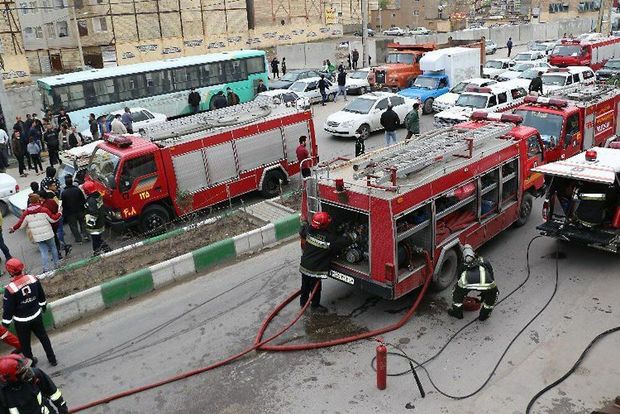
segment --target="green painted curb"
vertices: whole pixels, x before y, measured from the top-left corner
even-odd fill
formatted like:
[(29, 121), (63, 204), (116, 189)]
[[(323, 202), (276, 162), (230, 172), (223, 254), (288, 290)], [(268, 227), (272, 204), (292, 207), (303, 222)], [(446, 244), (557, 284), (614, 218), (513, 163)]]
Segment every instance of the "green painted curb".
[(204, 270), (213, 265), (227, 259), (236, 257), (236, 252), (233, 239), (229, 238), (230, 239), (225, 239), (193, 251), (192, 254), (195, 266), (195, 271), (198, 272)]
[(177, 236), (186, 232), (187, 231), (182, 228), (180, 228), (175, 230), (156, 236), (152, 237), (148, 239), (144, 240), (143, 245), (147, 245), (155, 243), (173, 237)]
[(116, 304), (138, 296), (151, 291), (154, 289), (154, 285), (151, 272), (149, 268), (145, 268), (101, 284), (101, 294), (106, 307), (110, 307)]
[(280, 219), (274, 222), (273, 223), (275, 227), (276, 240), (281, 240), (288, 237), (298, 233), (300, 225), (299, 214), (293, 214), (285, 218)]

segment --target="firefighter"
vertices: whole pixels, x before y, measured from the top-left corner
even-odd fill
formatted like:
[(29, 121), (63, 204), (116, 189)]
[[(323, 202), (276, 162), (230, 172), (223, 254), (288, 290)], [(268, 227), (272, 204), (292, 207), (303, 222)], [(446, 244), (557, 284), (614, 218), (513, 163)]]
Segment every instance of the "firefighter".
[(330, 215), (326, 212), (318, 212), (313, 215), (310, 226), (303, 226), (300, 232), (301, 236), (305, 241), (303, 244), (303, 251), (300, 264), (300, 271), (302, 275), (302, 282), (300, 300), (300, 306), (303, 307), (308, 300), (310, 293), (318, 283), (318, 289), (312, 300), (311, 309), (324, 314), (327, 310), (324, 306), (320, 305), (321, 289), (321, 279), (327, 278), (329, 272), (331, 259), (344, 248), (352, 243), (348, 238), (336, 236), (328, 231), (331, 221)]
[(103, 235), (105, 231), (105, 221), (103, 209), (103, 199), (101, 195), (97, 190), (95, 183), (91, 181), (87, 181), (82, 185), (82, 189), (86, 195), (85, 208), (86, 213), (85, 218), (86, 229), (90, 236), (92, 242), (93, 256), (97, 256), (104, 252), (112, 251), (103, 238)]
[(30, 341), (31, 333), (35, 334), (42, 344), (49, 362), (53, 366), (57, 366), (57, 361), (51, 343), (44, 326), (42, 314), (46, 309), (46, 297), (40, 282), (35, 276), (24, 274), (24, 265), (18, 258), (12, 258), (6, 262), (6, 269), (11, 276), (11, 282), (5, 286), (2, 324), (7, 328), (14, 319), (16, 332), (24, 355), (36, 364), (37, 360), (33, 358)]
[(67, 414), (69, 410), (61, 392), (47, 374), (40, 369), (31, 367), (31, 361), (21, 355), (11, 355), (0, 358), (0, 408), (5, 409), (1, 412), (28, 414), (43, 414), (52, 413)]
[(448, 310), (448, 314), (459, 319), (463, 319), (463, 303), (464, 299), (470, 291), (477, 291), (481, 293), (482, 301), (483, 302), (478, 319), (482, 321), (486, 320), (490, 315), (496, 302), (499, 293), (494, 278), (493, 269), (490, 263), (481, 257), (477, 257), (471, 246), (468, 244), (463, 247), (463, 263), (461, 270), (460, 277), (453, 290), (453, 303), (452, 308)]

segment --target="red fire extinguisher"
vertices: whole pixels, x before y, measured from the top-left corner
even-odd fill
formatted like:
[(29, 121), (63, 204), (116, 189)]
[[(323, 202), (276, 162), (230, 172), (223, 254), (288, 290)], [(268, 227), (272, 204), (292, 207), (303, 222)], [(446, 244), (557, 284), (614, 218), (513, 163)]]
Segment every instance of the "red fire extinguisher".
[(376, 349), (376, 358), (377, 364), (376, 375), (377, 387), (379, 390), (383, 390), (386, 388), (387, 374), (387, 349), (383, 343), (380, 343)]

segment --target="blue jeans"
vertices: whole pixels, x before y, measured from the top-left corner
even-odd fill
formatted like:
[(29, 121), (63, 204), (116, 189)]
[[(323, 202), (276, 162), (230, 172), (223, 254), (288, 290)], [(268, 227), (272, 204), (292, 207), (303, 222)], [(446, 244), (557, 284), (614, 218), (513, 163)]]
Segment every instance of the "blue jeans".
[(57, 267), (59, 259), (58, 256), (58, 252), (54, 240), (54, 238), (50, 238), (50, 239), (38, 242), (38, 244), (42, 260), (43, 270), (45, 272), (49, 271), (49, 258), (48, 254), (49, 254), (48, 250), (51, 251), (53, 260), (54, 268)]
[(345, 100), (346, 100), (347, 96), (346, 86), (340, 86), (339, 84), (338, 88), (338, 92), (335, 97), (334, 100), (335, 103), (337, 97), (341, 95), (343, 95)]
[(388, 146), (397, 142), (396, 133), (395, 131), (385, 131), (385, 134), (386, 146)]

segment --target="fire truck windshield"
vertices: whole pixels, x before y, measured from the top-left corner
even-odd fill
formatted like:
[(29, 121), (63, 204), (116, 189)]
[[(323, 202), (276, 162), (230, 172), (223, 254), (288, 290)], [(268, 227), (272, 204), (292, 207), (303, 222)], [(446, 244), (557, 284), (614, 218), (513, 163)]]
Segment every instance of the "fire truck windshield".
[(402, 53), (391, 53), (387, 55), (386, 59), (386, 63), (391, 64), (413, 64), (414, 62), (414, 57), (416, 57), (412, 54)]
[(483, 95), (477, 95), (465, 93), (460, 95), (456, 102), (456, 106), (464, 107), (479, 108), (486, 108), (487, 102), (488, 97)]
[(578, 45), (557, 45), (553, 50), (552, 55), (559, 56), (571, 56), (575, 57), (585, 53), (585, 49)]
[(114, 179), (117, 167), (121, 158), (101, 148), (97, 148), (93, 154), (88, 168), (88, 172), (91, 177), (110, 188), (113, 188), (114, 184)]
[(563, 121), (563, 117), (559, 115), (543, 112), (528, 110), (519, 110), (514, 112), (523, 118), (523, 125), (532, 127), (538, 130), (546, 147), (552, 148), (556, 146), (562, 130)]

